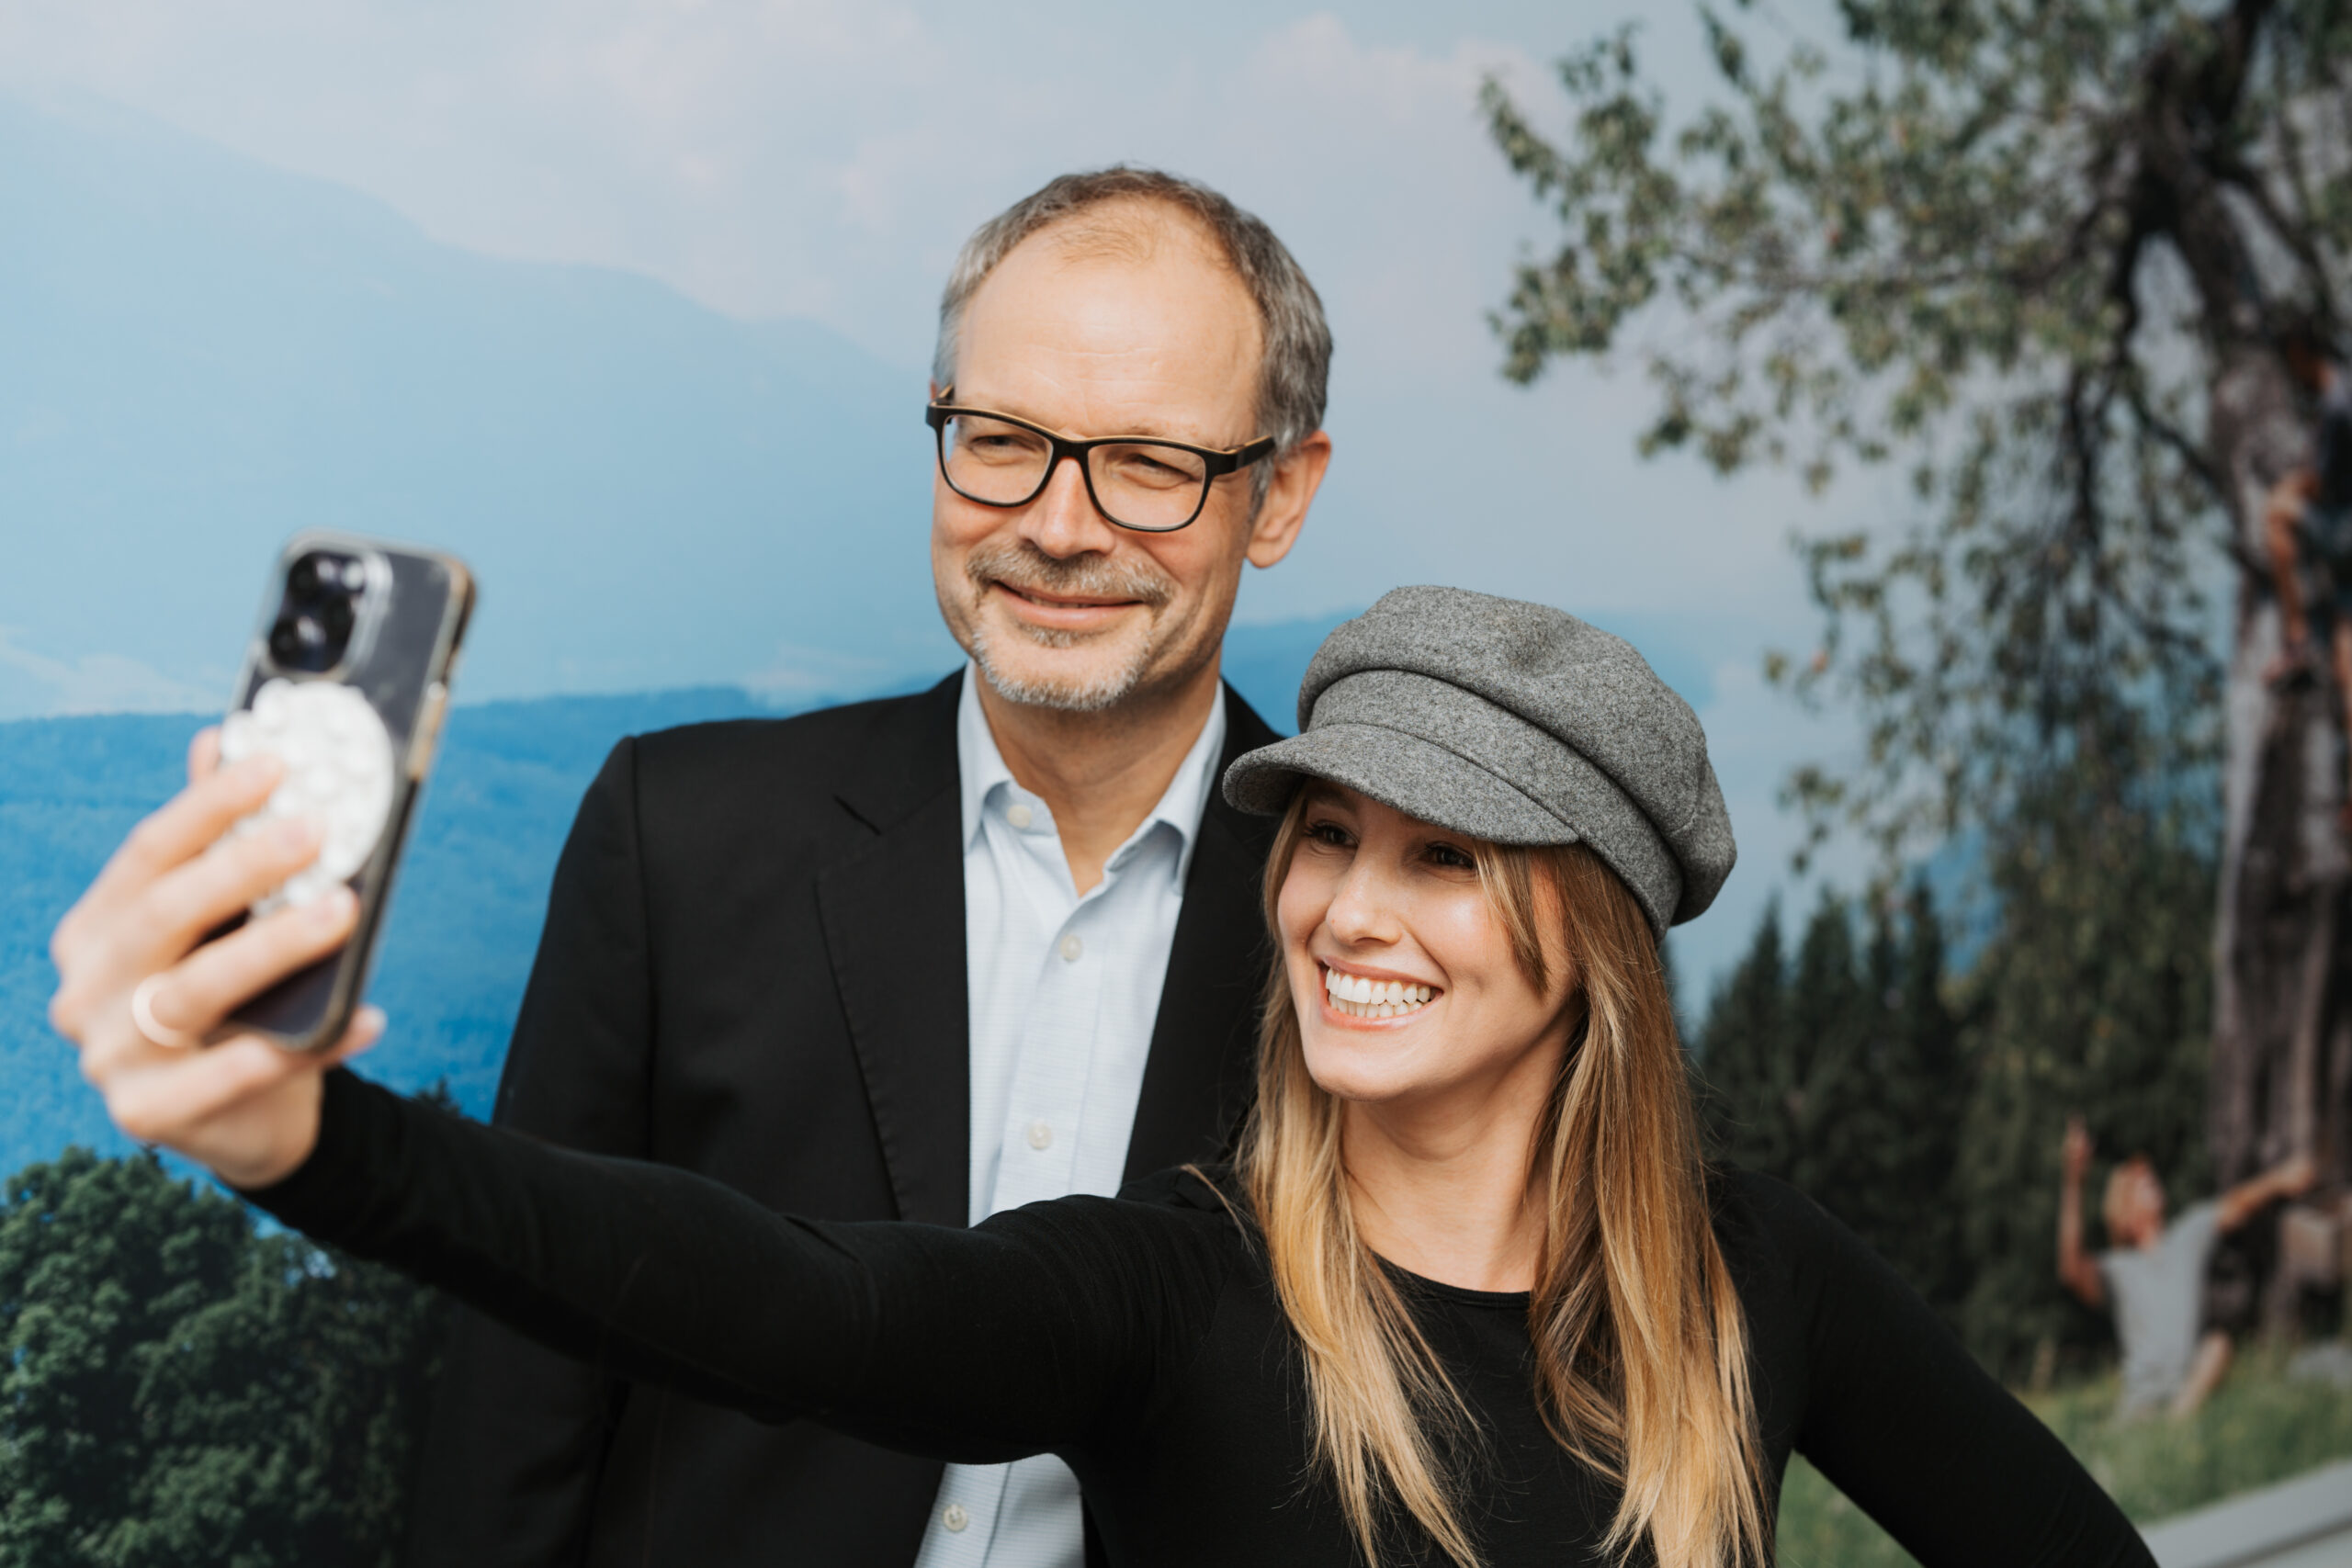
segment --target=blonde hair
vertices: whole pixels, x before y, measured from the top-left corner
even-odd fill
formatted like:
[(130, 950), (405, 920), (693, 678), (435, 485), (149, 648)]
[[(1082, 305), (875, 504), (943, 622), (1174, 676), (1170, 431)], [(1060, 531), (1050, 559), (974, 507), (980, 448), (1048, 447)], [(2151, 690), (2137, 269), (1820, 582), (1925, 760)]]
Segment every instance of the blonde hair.
[[(1618, 877), (1583, 846), (1529, 848), (1476, 844), (1480, 880), (1532, 984), (1547, 987), (1546, 925), (1558, 930), (1587, 1003), (1584, 1034), (1565, 1059), (1531, 1150), (1530, 1182), (1546, 1215), (1529, 1313), (1540, 1408), (1561, 1446), (1623, 1489), (1606, 1542), (1623, 1561), (1646, 1538), (1661, 1568), (1724, 1568), (1769, 1560), (1760, 1463), (1743, 1313), (1711, 1225), (1695, 1114), (1655, 940), (1644, 913)], [(1468, 1410), (1354, 1224), (1341, 1146), (1342, 1103), (1312, 1081), (1278, 953), (1261, 1022), (1257, 1101), (1241, 1138), (1238, 1169), (1261, 1229), (1280, 1301), (1303, 1349), (1318, 1461), (1335, 1483), (1347, 1522), (1371, 1564), (1401, 1508), (1457, 1563), (1475, 1568), (1480, 1557), (1460, 1517), (1460, 1461), (1477, 1439)], [(1307, 790), (1301, 791), (1278, 831), (1263, 889), (1269, 923), (1301, 835)]]

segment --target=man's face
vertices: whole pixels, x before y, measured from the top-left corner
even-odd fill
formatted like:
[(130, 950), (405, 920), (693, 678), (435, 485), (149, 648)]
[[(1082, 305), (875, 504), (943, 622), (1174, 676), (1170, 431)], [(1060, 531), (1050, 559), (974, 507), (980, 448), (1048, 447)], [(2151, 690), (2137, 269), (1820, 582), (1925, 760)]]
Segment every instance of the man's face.
[(2134, 1157), (2119, 1169), (2116, 1212), (2110, 1218), (2118, 1246), (2148, 1246), (2163, 1235), (2166, 1201), (2161, 1181), (2149, 1161)]
[[(1019, 508), (989, 508), (959, 496), (935, 473), (933, 551), (935, 588), (946, 624), (998, 694), (1013, 701), (1072, 710), (1105, 710), (1133, 696), (1174, 688), (1212, 664), (1229, 615), (1244, 559), (1269, 566), (1288, 551), (1305, 506), (1268, 506), (1253, 525), (1249, 471), (1218, 479), (1198, 519), (1174, 534), (1144, 534), (1114, 526), (1093, 507), (1077, 463), (1060, 463), (1037, 498)], [(1058, 227), (1030, 237), (1007, 256), (967, 301), (956, 349), (955, 403), (1013, 415), (1069, 436), (1157, 435), (1222, 450), (1254, 440), (1261, 335), (1254, 302), (1205, 239), (1174, 216), (1146, 209), (1134, 213), (1143, 243), (1068, 246)]]

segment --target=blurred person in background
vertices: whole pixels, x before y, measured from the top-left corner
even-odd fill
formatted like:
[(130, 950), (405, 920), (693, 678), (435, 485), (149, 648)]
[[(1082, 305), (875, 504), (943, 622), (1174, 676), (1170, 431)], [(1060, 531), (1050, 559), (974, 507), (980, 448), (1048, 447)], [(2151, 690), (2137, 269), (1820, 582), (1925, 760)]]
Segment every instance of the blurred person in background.
[(2092, 1256), (2084, 1249), (2081, 1190), (2095, 1146), (2083, 1117), (2071, 1117), (2063, 1143), (2057, 1269), (2061, 1281), (2091, 1309), (2111, 1312), (2122, 1359), (2119, 1416), (2129, 1420), (2162, 1410), (2179, 1420), (2193, 1414), (2219, 1383), (2232, 1362), (2232, 1341), (2221, 1328), (2200, 1329), (2204, 1277), (2217, 1239), (2240, 1228), (2272, 1202), (2300, 1195), (2312, 1187), (2317, 1168), (2309, 1156), (2293, 1158), (2208, 1201), (2193, 1204), (2167, 1225), (2165, 1190), (2150, 1160), (2135, 1153), (2109, 1173), (2101, 1207), (2110, 1249)]
[[(771, 1209), (825, 1218), (966, 1224), (1039, 1198), (1114, 1191), (1125, 1179), (1217, 1151), (1245, 1104), (1255, 1008), (1256, 892), (1271, 829), (1215, 796), (1220, 769), (1273, 734), (1219, 676), (1219, 650), (1244, 566), (1272, 567), (1295, 541), (1331, 452), (1321, 426), (1330, 342), (1317, 293), (1272, 231), (1211, 189), (1158, 173), (1121, 168), (1058, 178), (980, 227), (957, 259), (944, 293), (925, 446), (907, 458), (934, 464), (932, 558), (939, 608), (970, 662), (926, 694), (780, 719), (698, 726), (623, 740), (589, 790), (563, 854), (495, 1106), (496, 1123), (570, 1148), (661, 1162), (711, 1176)], [(415, 1495), (410, 1560), (479, 1568), (638, 1564), (1078, 1568), (1084, 1529), (1076, 1482), (1058, 1459), (947, 1467), (803, 1420), (774, 1425), (559, 1356), (465, 1312), (454, 1326)]]

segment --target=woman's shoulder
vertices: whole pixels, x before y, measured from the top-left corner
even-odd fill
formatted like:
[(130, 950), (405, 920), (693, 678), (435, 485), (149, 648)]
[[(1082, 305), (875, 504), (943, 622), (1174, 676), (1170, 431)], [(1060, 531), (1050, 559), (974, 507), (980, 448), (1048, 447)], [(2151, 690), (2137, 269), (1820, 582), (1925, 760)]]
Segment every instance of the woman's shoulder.
[(1711, 1163), (1704, 1173), (1711, 1210), (1718, 1233), (1729, 1230), (1797, 1245), (1818, 1242), (1827, 1231), (1844, 1228), (1804, 1192), (1779, 1178), (1730, 1163)]
[(1865, 1243), (1805, 1193), (1778, 1178), (1730, 1164), (1713, 1164), (1705, 1173), (1711, 1215), (1717, 1237), (1736, 1274), (1751, 1276), (1761, 1269), (1792, 1285), (1872, 1257)]
[(1712, 1166), (1707, 1177), (1714, 1229), (1745, 1298), (1770, 1288), (1801, 1314), (1809, 1314), (1829, 1297), (1903, 1295), (1908, 1291), (1890, 1266), (1851, 1229), (1804, 1192), (1780, 1179), (1733, 1166)]
[(1245, 1189), (1229, 1161), (1203, 1161), (1168, 1168), (1130, 1180), (1118, 1191), (1118, 1201), (1170, 1211), (1176, 1216), (1204, 1216), (1224, 1221), (1238, 1228), (1249, 1224), (1249, 1208)]

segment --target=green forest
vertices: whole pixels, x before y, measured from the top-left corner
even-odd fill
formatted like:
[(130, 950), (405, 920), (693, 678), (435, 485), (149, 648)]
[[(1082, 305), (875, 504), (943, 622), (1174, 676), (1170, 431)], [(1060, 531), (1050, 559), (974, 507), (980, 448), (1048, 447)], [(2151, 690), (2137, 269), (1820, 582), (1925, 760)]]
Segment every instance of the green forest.
[(78, 1147), (11, 1177), (0, 1213), (0, 1563), (8, 1568), (390, 1568), (400, 1544), (410, 1472), (436, 1358), (443, 1306), (430, 1292), (383, 1269), (348, 1259), (280, 1231), (263, 1231), (235, 1200), (169, 1174), (152, 1154), (102, 1159)]

